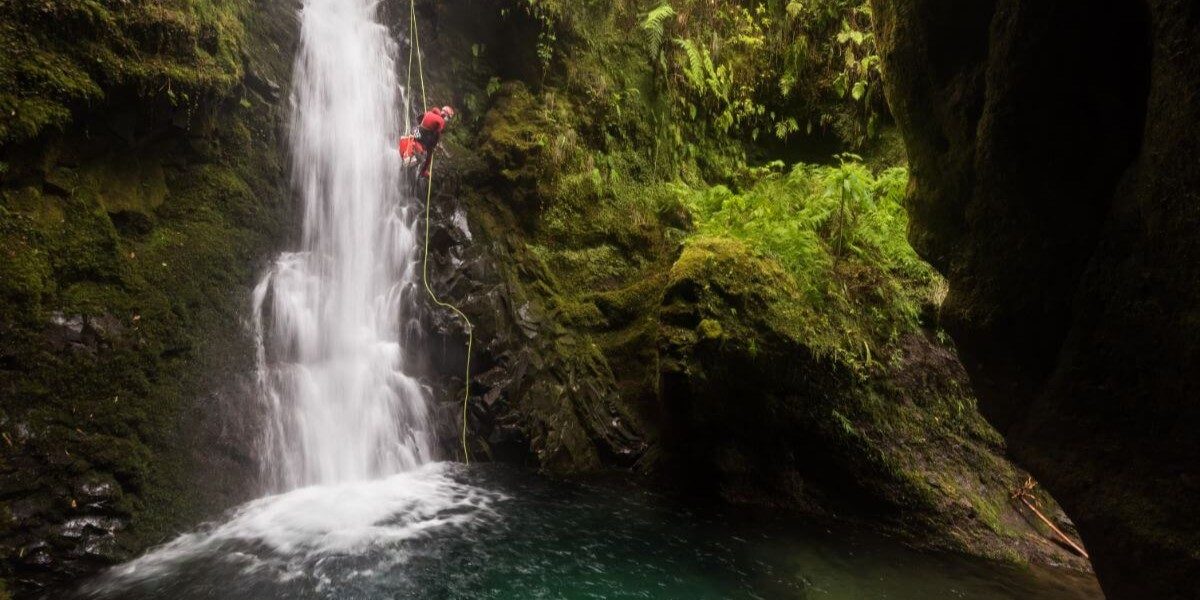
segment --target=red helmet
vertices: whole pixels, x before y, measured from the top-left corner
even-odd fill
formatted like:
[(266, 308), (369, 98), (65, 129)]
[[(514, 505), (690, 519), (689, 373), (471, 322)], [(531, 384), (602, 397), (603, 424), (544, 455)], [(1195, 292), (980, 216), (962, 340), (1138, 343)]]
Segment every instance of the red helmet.
[(454, 109), (450, 106), (445, 106), (440, 109), (443, 116), (448, 119), (454, 117), (456, 113)]

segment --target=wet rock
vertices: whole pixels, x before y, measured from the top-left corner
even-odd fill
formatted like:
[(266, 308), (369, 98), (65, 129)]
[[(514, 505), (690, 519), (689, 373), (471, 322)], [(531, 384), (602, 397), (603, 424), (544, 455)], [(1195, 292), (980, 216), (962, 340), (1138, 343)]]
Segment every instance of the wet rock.
[(74, 191), (78, 184), (78, 177), (74, 169), (60, 168), (51, 171), (46, 175), (43, 184), (44, 189), (49, 193), (65, 196), (70, 196)]
[(121, 548), (115, 534), (120, 527), (113, 529), (110, 534), (102, 535), (94, 535), (86, 538), (81, 545), (77, 546), (78, 551), (76, 556), (81, 559), (96, 563), (108, 565), (117, 563), (123, 560), (129, 560), (130, 556), (128, 552)]
[(103, 344), (119, 340), (125, 330), (124, 324), (113, 315), (103, 314), (94, 316), (74, 315), (66, 315), (60, 312), (51, 313), (48, 327), (44, 334), (46, 342), (59, 351), (70, 350), (94, 353)]
[(51, 317), (51, 323), (59, 328), (58, 333), (61, 340), (66, 343), (81, 343), (83, 338), (82, 334), (85, 324), (85, 318), (81, 315), (65, 315), (60, 312), (54, 312)]
[[(43, 497), (35, 497), (27, 496), (8, 503), (8, 510), (13, 526), (24, 529), (35, 528), (48, 516), (55, 512), (48, 500)], [(8, 488), (16, 492), (25, 491), (20, 487)], [(27, 490), (36, 489), (27, 486)]]
[(79, 506), (96, 511), (109, 511), (115, 509), (115, 504), (120, 501), (124, 494), (119, 484), (109, 475), (98, 473), (92, 473), (77, 480), (73, 487), (75, 500)]
[(97, 338), (106, 341), (114, 341), (120, 338), (127, 329), (120, 319), (113, 315), (109, 314), (102, 314), (100, 315), (87, 317), (86, 322), (86, 326), (91, 334)]
[(245, 80), (249, 88), (261, 96), (269, 102), (273, 103), (278, 102), (281, 98), (282, 89), (280, 85), (269, 77), (262, 74), (256, 69), (251, 68), (246, 70)]
[(58, 528), (58, 536), (74, 541), (99, 537), (111, 537), (126, 524), (123, 521), (114, 517), (92, 516), (80, 516), (67, 521)]
[(53, 555), (51, 546), (48, 542), (42, 541), (37, 541), (22, 547), (19, 552), (19, 561), (25, 567), (34, 570), (48, 571), (56, 566), (57, 562)]
[(109, 113), (105, 118), (105, 122), (109, 129), (111, 131), (128, 144), (133, 144), (137, 139), (136, 133), (139, 120), (137, 115), (132, 110), (120, 110)]

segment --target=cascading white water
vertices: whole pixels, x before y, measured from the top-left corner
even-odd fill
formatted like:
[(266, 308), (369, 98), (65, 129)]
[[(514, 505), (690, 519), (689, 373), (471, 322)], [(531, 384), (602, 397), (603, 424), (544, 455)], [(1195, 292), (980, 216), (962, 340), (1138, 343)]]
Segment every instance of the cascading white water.
[(293, 183), (304, 204), (303, 250), (281, 255), (256, 289), (253, 300), (258, 340), (259, 382), (271, 419), (264, 442), (264, 465), (275, 489), (367, 479), (397, 473), (431, 459), (432, 443), (425, 395), (417, 381), (401, 370), (407, 348), (404, 331), (412, 329), (415, 243), (413, 199), (401, 196), (401, 170), (394, 147), (402, 92), (396, 76), (396, 45), (377, 18), (377, 0), (305, 0), (301, 15), (301, 44), (293, 73), (291, 137)]
[(196, 565), (236, 565), (239, 581), (221, 582), (236, 597), (260, 598), (263, 577), (280, 586), (298, 586), (304, 591), (268, 597), (340, 598), (367, 574), (395, 572), (412, 556), (406, 545), (432, 531), (473, 527), (496, 517), (491, 506), (506, 497), (457, 480), (455, 466), (431, 463), (434, 442), (426, 396), (418, 382), (402, 368), (420, 329), (415, 318), (418, 291), (415, 226), (418, 201), (405, 194), (395, 143), (403, 97), (395, 73), (396, 45), (377, 19), (377, 0), (305, 0), (301, 15), (301, 45), (293, 74), (291, 135), (293, 183), (304, 204), (303, 248), (280, 256), (253, 291), (260, 393), (270, 415), (263, 442), (263, 466), (276, 493), (248, 503), (227, 515), (227, 520), (179, 537), (85, 585), (81, 592), (90, 598), (167, 597)]

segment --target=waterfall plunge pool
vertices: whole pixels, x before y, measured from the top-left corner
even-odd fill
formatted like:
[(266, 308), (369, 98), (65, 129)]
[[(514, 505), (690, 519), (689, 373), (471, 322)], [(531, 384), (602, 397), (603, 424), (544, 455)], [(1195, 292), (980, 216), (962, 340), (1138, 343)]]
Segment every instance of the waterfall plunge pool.
[(225, 521), (187, 534), (85, 584), (77, 598), (113, 600), (343, 600), (422, 599), (436, 600), (613, 599), (968, 599), (1077, 600), (1103, 598), (1093, 578), (1084, 575), (1037, 568), (1021, 568), (963, 557), (918, 552), (863, 531), (815, 529), (799, 521), (721, 509), (684, 508), (670, 498), (621, 482), (587, 483), (554, 480), (506, 466), (438, 463), (382, 480), (305, 488), (251, 502), (231, 512)]

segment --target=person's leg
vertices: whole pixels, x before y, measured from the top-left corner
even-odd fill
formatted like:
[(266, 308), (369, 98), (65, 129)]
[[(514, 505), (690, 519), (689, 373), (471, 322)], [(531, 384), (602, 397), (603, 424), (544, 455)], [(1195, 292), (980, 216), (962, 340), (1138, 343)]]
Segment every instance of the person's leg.
[(422, 178), (427, 178), (427, 176), (430, 176), (430, 168), (433, 162), (433, 150), (427, 150), (425, 156), (425, 164), (421, 164), (421, 174)]
[(426, 154), (420, 171), (421, 177), (427, 177), (432, 160), (433, 152), (437, 143), (437, 137), (435, 133), (422, 127), (418, 127), (418, 140)]
[(430, 170), (435, 150), (437, 145), (437, 141), (432, 141), (427, 144), (423, 144), (426, 149), (426, 154), (424, 164), (422, 165), (421, 174), (422, 177), (430, 177)]

